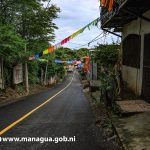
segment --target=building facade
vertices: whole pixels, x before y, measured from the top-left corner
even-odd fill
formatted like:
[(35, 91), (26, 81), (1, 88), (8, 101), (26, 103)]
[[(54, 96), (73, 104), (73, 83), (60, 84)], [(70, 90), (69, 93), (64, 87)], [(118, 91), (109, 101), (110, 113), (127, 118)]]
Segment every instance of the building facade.
[(114, 3), (112, 11), (108, 11), (107, 7), (102, 7), (101, 10), (101, 19), (102, 29), (106, 30), (111, 29), (115, 32), (121, 32), (122, 34), (122, 51), (121, 49), (122, 57), (122, 76), (125, 83), (126, 81), (128, 88), (130, 88), (135, 94), (139, 95), (143, 95), (144, 99), (150, 102), (150, 1), (148, 0), (143, 1), (141, 0), (116, 0)]

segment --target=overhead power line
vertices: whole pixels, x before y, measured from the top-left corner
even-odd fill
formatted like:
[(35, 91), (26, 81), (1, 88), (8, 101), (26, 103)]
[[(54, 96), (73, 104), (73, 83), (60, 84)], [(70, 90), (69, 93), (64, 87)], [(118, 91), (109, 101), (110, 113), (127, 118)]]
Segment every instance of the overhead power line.
[(88, 43), (90, 46), (90, 43), (94, 42), (97, 38), (103, 34), (103, 32), (101, 33), (97, 36), (91, 41)]
[(73, 48), (75, 49), (88, 45), (89, 45), (90, 42), (90, 44), (104, 37), (104, 35), (101, 37), (97, 39), (97, 37), (98, 37), (103, 34), (103, 32), (97, 36), (89, 42), (80, 46)]

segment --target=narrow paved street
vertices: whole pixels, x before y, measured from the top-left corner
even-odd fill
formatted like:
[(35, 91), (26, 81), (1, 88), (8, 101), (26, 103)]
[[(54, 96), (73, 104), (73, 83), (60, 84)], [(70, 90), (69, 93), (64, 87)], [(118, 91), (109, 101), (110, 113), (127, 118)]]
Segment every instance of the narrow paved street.
[(20, 150), (25, 149), (36, 150), (40, 149), (45, 150), (106, 150), (110, 150), (114, 148), (111, 143), (105, 141), (104, 136), (103, 138), (101, 129), (96, 127), (94, 117), (91, 112), (89, 104), (82, 90), (82, 87), (80, 83), (78, 73), (73, 74), (75, 75), (71, 74), (60, 84), (44, 92), (24, 98), (24, 100), (15, 103), (4, 107), (0, 109), (0, 129), (1, 131), (20, 118), (35, 108), (54, 95), (63, 89), (64, 90), (40, 108), (27, 117), (4, 133), (1, 137), (60, 137), (64, 136), (69, 137), (75, 137), (75, 142), (58, 142), (60, 143), (48, 142), (43, 143), (35, 142), (2, 142), (0, 145), (0, 150)]

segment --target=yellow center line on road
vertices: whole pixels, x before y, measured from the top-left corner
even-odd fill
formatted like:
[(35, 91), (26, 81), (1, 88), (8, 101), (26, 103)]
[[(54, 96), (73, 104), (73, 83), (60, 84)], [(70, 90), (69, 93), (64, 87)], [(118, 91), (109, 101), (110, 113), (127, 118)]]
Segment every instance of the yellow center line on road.
[(43, 106), (47, 103), (49, 102), (58, 95), (71, 85), (72, 82), (74, 77), (74, 73), (73, 76), (69, 84), (64, 88), (54, 95), (46, 100), (46, 101), (35, 108), (20, 118), (14, 122), (12, 123), (8, 126), (2, 130), (0, 132), (0, 137), (2, 135), (16, 125), (22, 121), (33, 113), (37, 110)]

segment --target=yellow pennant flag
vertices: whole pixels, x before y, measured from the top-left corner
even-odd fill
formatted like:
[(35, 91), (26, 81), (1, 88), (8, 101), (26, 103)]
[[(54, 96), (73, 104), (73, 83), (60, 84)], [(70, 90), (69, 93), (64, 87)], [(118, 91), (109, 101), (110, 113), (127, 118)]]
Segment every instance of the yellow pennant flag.
[(43, 55), (49, 54), (48, 53), (48, 49), (47, 49), (43, 51)]
[(79, 34), (83, 32), (85, 28), (83, 28), (79, 30), (71, 35), (70, 38), (72, 39)]
[(78, 31), (74, 33), (69, 37), (72, 39), (79, 34), (79, 31)]

